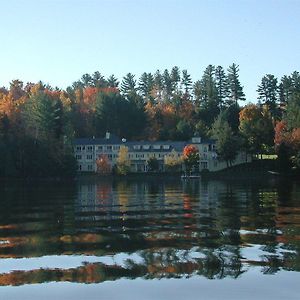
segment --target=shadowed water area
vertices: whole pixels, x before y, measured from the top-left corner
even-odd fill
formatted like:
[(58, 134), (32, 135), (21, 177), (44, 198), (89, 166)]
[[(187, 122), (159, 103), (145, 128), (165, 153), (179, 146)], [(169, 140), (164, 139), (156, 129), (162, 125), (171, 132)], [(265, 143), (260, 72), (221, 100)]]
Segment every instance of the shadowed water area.
[(271, 178), (244, 180), (209, 180), (201, 179), (187, 180), (159, 178), (115, 180), (107, 179), (84, 178), (70, 183), (24, 182), (0, 182), (1, 203), (0, 222), (0, 299), (50, 299), (119, 299), (121, 293), (123, 299), (208, 299), (281, 299), (295, 299), (299, 298), (300, 266), (300, 186), (296, 180)]

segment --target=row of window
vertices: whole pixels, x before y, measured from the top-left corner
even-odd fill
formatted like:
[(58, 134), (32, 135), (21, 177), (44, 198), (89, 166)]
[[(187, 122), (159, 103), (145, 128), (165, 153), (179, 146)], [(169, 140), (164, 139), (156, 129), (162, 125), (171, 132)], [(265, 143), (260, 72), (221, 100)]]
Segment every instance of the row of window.
[[(95, 150), (102, 151), (108, 150), (106, 151), (119, 150), (120, 148), (120, 146), (114, 145), (116, 146), (108, 145), (106, 146), (95, 146)], [(88, 152), (92, 152), (94, 150), (94, 146), (76, 146), (76, 151), (78, 152), (87, 150), (86, 151)]]
[[(135, 150), (151, 150), (149, 149), (158, 150), (168, 150), (172, 147), (169, 145), (134, 145), (133, 148)], [(102, 151), (113, 151), (113, 150), (117, 151), (121, 148), (120, 147), (119, 145), (113, 145), (115, 146), (110, 145), (104, 146), (100, 145), (102, 146), (95, 146), (95, 150)], [(76, 146), (76, 150), (77, 152), (84, 151), (91, 152), (94, 150), (94, 146)], [(215, 151), (215, 145), (210, 144), (207, 146), (203, 146), (203, 151), (206, 152), (211, 151)]]
[[(108, 154), (107, 157), (111, 160), (113, 158), (117, 158), (118, 155), (116, 154)], [(78, 160), (82, 160), (82, 156), (81, 154), (77, 154), (76, 156), (75, 154), (75, 158)], [(93, 159), (93, 155), (89, 154), (87, 154), (86, 157), (87, 160), (91, 160)]]
[(134, 145), (133, 148), (135, 150), (142, 150), (140, 149), (146, 150), (153, 149), (158, 150), (162, 149), (164, 150), (168, 150), (172, 147), (169, 145), (155, 145), (157, 144), (152, 145), (146, 144), (148, 145)]
[[(153, 153), (152, 154), (148, 153), (147, 155), (143, 154), (129, 154), (129, 159), (132, 158), (143, 158), (148, 157), (146, 158), (152, 157), (159, 158), (163, 158), (167, 155), (169, 155), (169, 154)], [(178, 153), (177, 156), (179, 157), (182, 155)], [(172, 156), (173, 158), (173, 155)]]
[[(88, 171), (94, 171), (93, 165), (88, 165), (87, 168)], [(78, 170), (81, 171), (82, 171), (82, 166), (80, 163), (78, 166)]]

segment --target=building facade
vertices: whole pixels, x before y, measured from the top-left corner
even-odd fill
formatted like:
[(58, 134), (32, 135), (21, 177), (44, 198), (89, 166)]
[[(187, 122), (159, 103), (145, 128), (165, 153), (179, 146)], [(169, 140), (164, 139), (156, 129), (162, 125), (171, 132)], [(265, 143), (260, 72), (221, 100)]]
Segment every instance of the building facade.
[[(75, 139), (74, 144), (74, 153), (78, 163), (78, 171), (83, 172), (97, 172), (97, 166), (96, 161), (99, 156), (103, 155), (107, 157), (112, 168), (117, 162), (117, 160), (121, 146), (125, 146), (128, 150), (128, 158), (130, 162), (130, 172), (147, 172), (149, 168), (148, 165), (149, 158), (155, 158), (158, 162), (158, 171), (164, 172), (165, 168), (164, 163), (166, 156), (171, 155), (180, 158), (182, 155), (184, 147), (191, 144), (197, 147), (199, 151), (199, 170), (218, 171), (227, 167), (227, 163), (219, 160), (216, 151), (216, 141), (212, 139), (203, 139), (200, 137), (194, 137), (189, 141), (157, 141), (153, 142), (149, 141), (126, 141), (125, 139), (121, 139), (107, 132), (105, 138), (85, 138)], [(251, 157), (246, 155), (245, 153), (240, 152), (232, 163), (232, 165), (235, 165), (251, 161)]]

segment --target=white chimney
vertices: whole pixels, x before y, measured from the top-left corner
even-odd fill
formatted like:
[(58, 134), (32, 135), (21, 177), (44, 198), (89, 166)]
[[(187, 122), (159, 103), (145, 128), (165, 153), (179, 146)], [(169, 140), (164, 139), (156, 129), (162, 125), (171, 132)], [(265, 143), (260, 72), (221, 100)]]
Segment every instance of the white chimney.
[(107, 131), (106, 134), (106, 138), (107, 140), (110, 139), (110, 132)]

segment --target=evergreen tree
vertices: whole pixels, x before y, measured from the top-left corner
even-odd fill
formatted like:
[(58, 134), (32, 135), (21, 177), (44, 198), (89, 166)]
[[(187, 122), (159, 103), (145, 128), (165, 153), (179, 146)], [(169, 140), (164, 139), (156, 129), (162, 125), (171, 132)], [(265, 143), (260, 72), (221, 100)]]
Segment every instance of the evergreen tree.
[(237, 139), (234, 135), (232, 130), (225, 118), (224, 114), (220, 113), (218, 117), (215, 121), (212, 127), (212, 132), (213, 136), (217, 141), (216, 143), (218, 158), (223, 161), (226, 161), (227, 165), (227, 166), (231, 166), (232, 163), (235, 159), (237, 154), (238, 148), (238, 144)]
[(244, 101), (245, 99), (245, 95), (243, 91), (243, 88), (240, 83), (239, 78), (239, 66), (234, 63), (228, 68), (227, 80), (228, 98), (228, 104), (230, 105), (234, 103), (234, 104), (238, 105), (238, 101)]
[(215, 72), (215, 78), (217, 93), (217, 99), (218, 107), (221, 108), (224, 106), (225, 102), (225, 100), (228, 94), (226, 77), (224, 69), (223, 70), (222, 66), (217, 66)]
[(174, 66), (171, 71), (171, 75), (170, 75), (174, 91), (177, 93), (179, 92), (179, 84), (181, 79), (180, 76), (180, 71), (178, 67), (176, 66)]
[(287, 123), (289, 131), (290, 130), (298, 128), (300, 128), (300, 92), (298, 93), (294, 93), (290, 98), (288, 102), (286, 107), (286, 111), (284, 117), (284, 119)]
[(32, 95), (25, 105), (25, 110), (24, 110), (26, 122), (29, 126), (28, 129), (36, 140), (48, 140), (52, 138), (58, 137), (62, 131), (61, 127), (62, 109), (61, 105), (58, 99), (53, 99), (47, 94), (42, 91), (38, 91)]
[(163, 77), (160, 72), (160, 70), (158, 70), (155, 72), (154, 79), (154, 85), (156, 92), (156, 96), (157, 96), (159, 101), (163, 100), (162, 99), (162, 94), (164, 86), (164, 81)]
[(86, 73), (87, 74), (85, 74), (81, 77), (81, 81), (84, 87), (93, 86), (93, 79), (91, 75)]
[(136, 84), (135, 75), (128, 73), (123, 79), (121, 83), (121, 90), (123, 94), (127, 96), (128, 95), (132, 93), (136, 93), (137, 89)]
[(110, 75), (107, 79), (107, 83), (108, 87), (113, 88), (117, 88), (119, 84), (119, 82), (115, 76), (114, 75), (113, 73), (112, 75)]
[(201, 100), (202, 92), (202, 87), (201, 82), (202, 81), (198, 80), (194, 83), (193, 88), (194, 99), (197, 105), (199, 106), (199, 104)]
[(271, 105), (275, 105), (277, 101), (278, 97), (278, 90), (277, 79), (274, 75), (268, 74), (262, 78), (261, 83), (258, 87), (257, 91), (258, 93), (258, 99), (263, 101), (262, 102), (265, 104)]
[(300, 92), (300, 73), (296, 71), (295, 71), (291, 74), (292, 88), (292, 93), (295, 94), (299, 94)]
[(97, 71), (93, 73), (92, 80), (93, 84), (91, 85), (97, 88), (105, 87), (107, 84), (105, 79), (99, 71)]
[(199, 117), (204, 120), (209, 127), (218, 114), (219, 112), (218, 104), (217, 99), (217, 91), (215, 79), (215, 66), (209, 65), (205, 70), (201, 79), (199, 88), (200, 88), (199, 92), (200, 96), (199, 109)]
[(189, 92), (191, 88), (192, 84), (192, 80), (190, 74), (188, 74), (187, 70), (183, 70), (182, 72), (182, 76), (181, 83), (183, 85), (184, 89), (184, 93), (187, 95), (189, 95)]
[(150, 98), (152, 90), (153, 90), (154, 84), (154, 79), (152, 74), (144, 72), (141, 76), (139, 82), (139, 84), (138, 88), (142, 96), (148, 99)]
[(170, 100), (171, 95), (172, 97), (173, 87), (172, 80), (170, 76), (169, 72), (166, 68), (163, 74), (164, 91), (164, 95), (166, 99), (164, 100)]
[(213, 65), (209, 65), (205, 70), (201, 81), (202, 93), (201, 97), (202, 105), (204, 108), (208, 108), (216, 105), (217, 103), (217, 91), (215, 79), (215, 68)]

